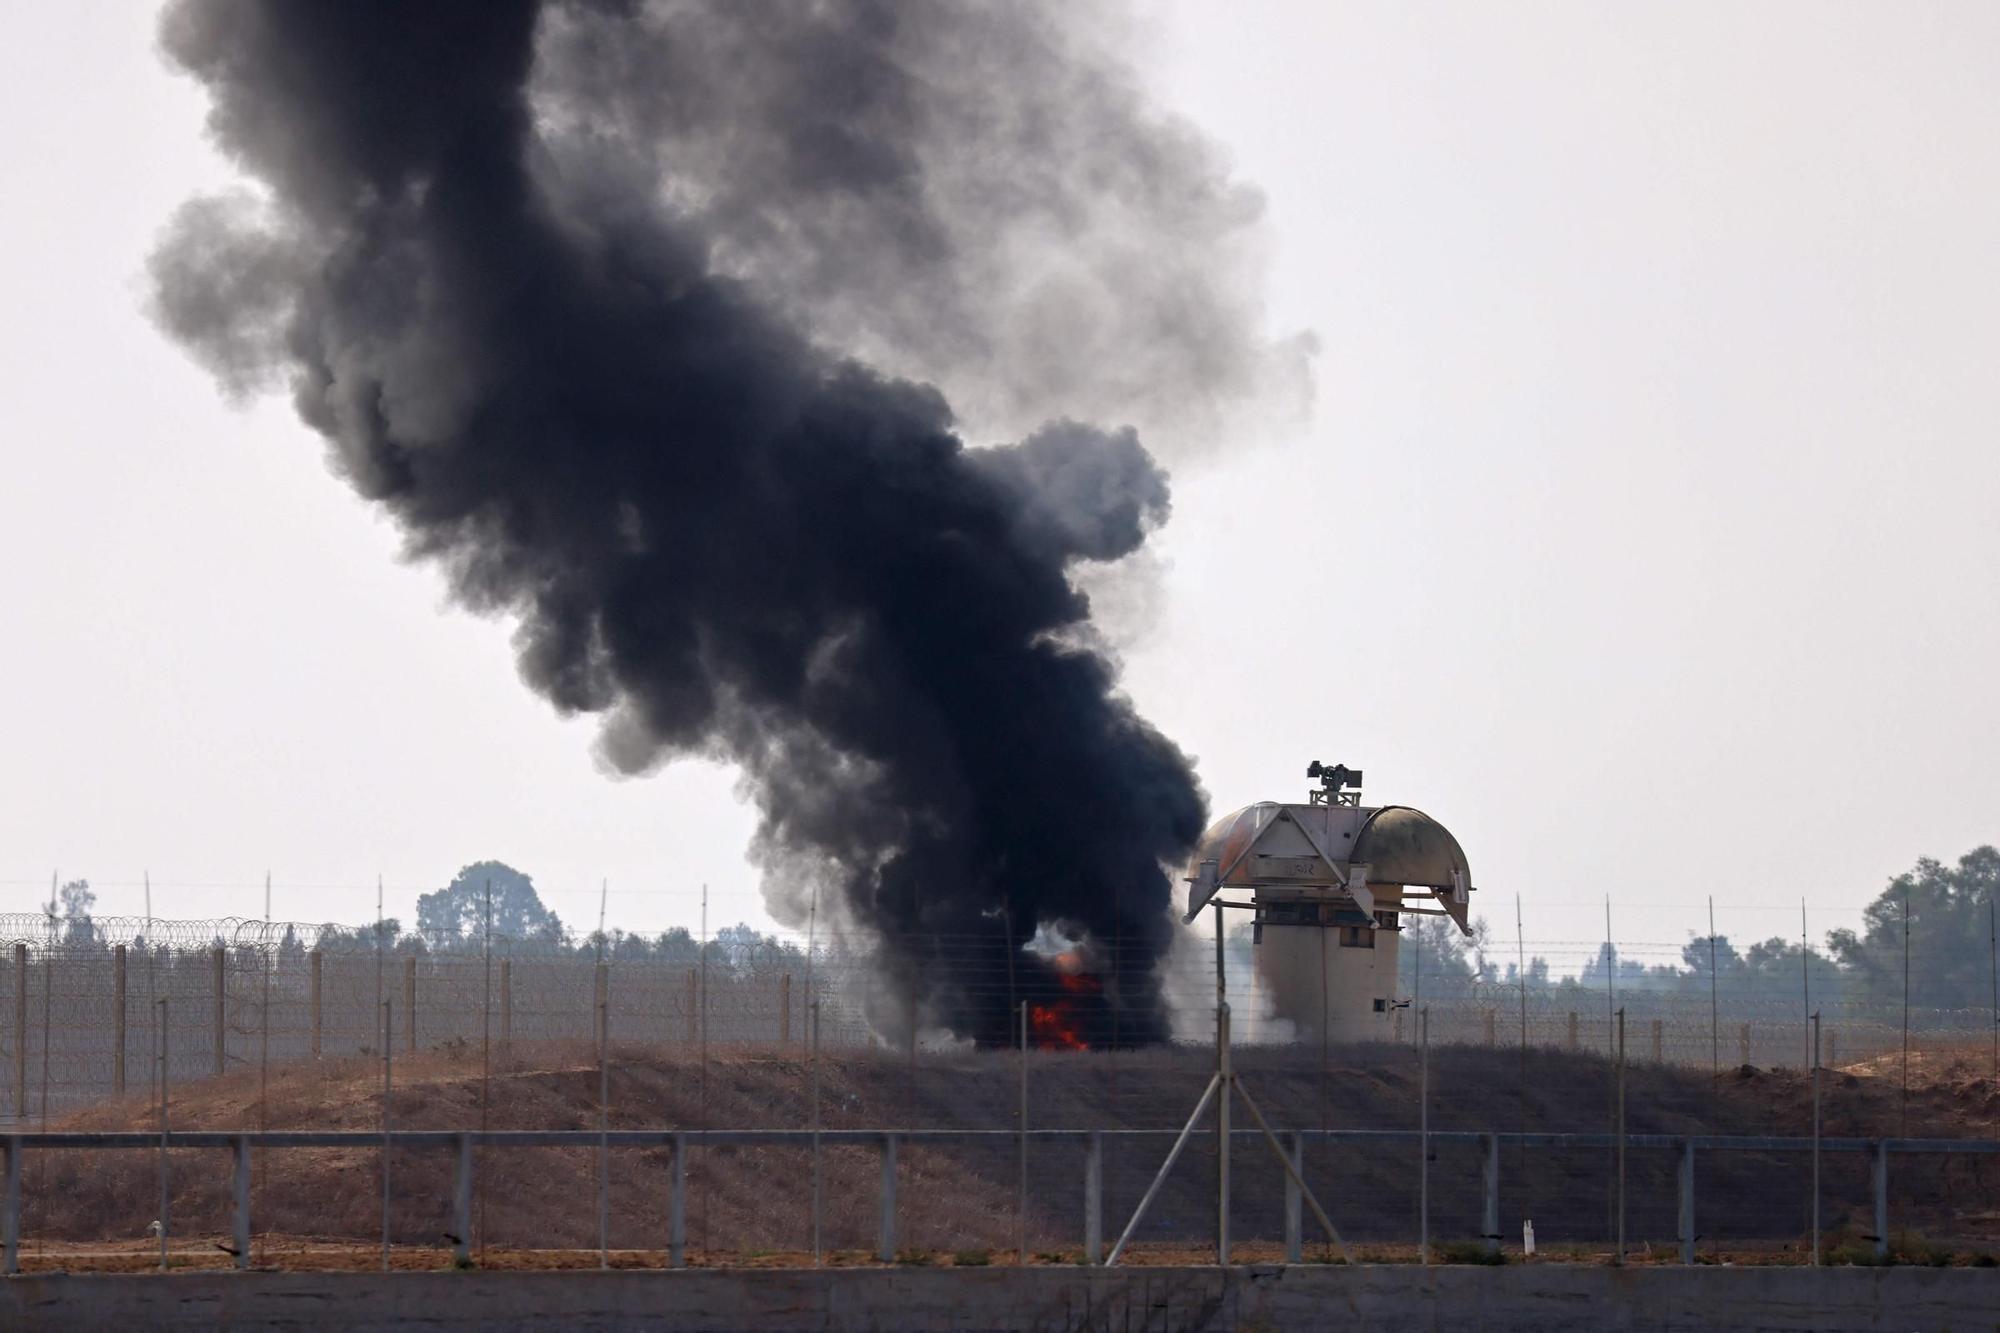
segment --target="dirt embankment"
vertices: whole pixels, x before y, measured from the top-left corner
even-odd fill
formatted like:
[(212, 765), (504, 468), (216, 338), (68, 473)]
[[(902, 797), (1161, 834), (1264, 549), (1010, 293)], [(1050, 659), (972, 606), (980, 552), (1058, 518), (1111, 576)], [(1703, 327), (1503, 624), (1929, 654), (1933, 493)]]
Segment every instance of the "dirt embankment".
[[(596, 1128), (600, 1075), (591, 1051), (551, 1049), (498, 1057), (485, 1075), (476, 1049), (455, 1048), (397, 1057), (391, 1113), (398, 1128)], [(613, 1128), (802, 1128), (810, 1123), (811, 1066), (802, 1055), (716, 1049), (705, 1064), (637, 1047), (613, 1050), (609, 1118)], [(1602, 1131), (1612, 1124), (1615, 1081), (1604, 1060), (1574, 1053), (1455, 1047), (1432, 1051), (1429, 1118), (1433, 1129)], [(907, 1062), (891, 1055), (825, 1057), (819, 1067), (821, 1123), (828, 1128), (1015, 1128), (1021, 1064), (1015, 1055), (972, 1053)], [(1405, 1048), (1370, 1046), (1318, 1052), (1244, 1049), (1238, 1067), (1274, 1128), (1408, 1128), (1418, 1125), (1416, 1055)], [(1178, 1129), (1208, 1077), (1205, 1052), (1035, 1053), (1027, 1061), (1034, 1127)], [(1906, 1103), (1896, 1060), (1825, 1072), (1822, 1124), (1830, 1137), (2000, 1135), (2000, 1097), (1980, 1054), (1928, 1057), (1912, 1070)], [(695, 1248), (752, 1262), (809, 1244), (811, 1173), (804, 1149), (716, 1149), (698, 1152), (690, 1170), (688, 1231)], [(899, 1232), (913, 1252), (1009, 1253), (1017, 1238), (1017, 1146), (1005, 1140), (978, 1146), (905, 1146), (900, 1157)], [(372, 1060), (349, 1060), (242, 1073), (173, 1089), (174, 1129), (379, 1128), (382, 1071)], [(1633, 1133), (1806, 1134), (1811, 1127), (1811, 1078), (1794, 1070), (1724, 1069), (1719, 1079), (1682, 1067), (1634, 1065), (1627, 1072), (1627, 1126)], [(150, 1151), (31, 1153), (24, 1187), (26, 1235), (47, 1240), (141, 1243), (158, 1210), (158, 1158)], [(482, 1152), (475, 1206), (476, 1238), (498, 1248), (594, 1247), (596, 1160), (592, 1150)], [(283, 1149), (258, 1156), (252, 1209), (258, 1231), (336, 1243), (379, 1239), (383, 1164), (377, 1149)], [(1602, 1150), (1508, 1151), (1502, 1164), (1502, 1234), (1515, 1238), (1531, 1217), (1544, 1244), (1600, 1242), (1610, 1233), (1611, 1164)], [(1707, 1241), (1796, 1239), (1808, 1229), (1805, 1156), (1718, 1152), (1700, 1162), (1700, 1231)], [(1350, 1240), (1400, 1245), (1415, 1238), (1419, 1167), (1413, 1144), (1308, 1151), (1308, 1177)], [(1976, 1241), (2000, 1236), (2000, 1161), (1896, 1161), (1895, 1210), (1902, 1224)], [(666, 1237), (667, 1153), (641, 1148), (611, 1154), (611, 1245), (655, 1251)], [(415, 1150), (391, 1154), (392, 1228), (399, 1245), (446, 1244), (452, 1167), (449, 1153)], [(1081, 1246), (1080, 1148), (1036, 1148), (1030, 1159), (1030, 1247), (1062, 1255)], [(878, 1166), (872, 1148), (826, 1151), (825, 1232), (829, 1247), (859, 1251), (873, 1246)], [(1213, 1228), (1213, 1140), (1197, 1139), (1140, 1235), (1157, 1245), (1196, 1243)], [(228, 1233), (228, 1156), (221, 1151), (171, 1152), (174, 1234), (184, 1239)], [(1439, 1144), (1429, 1168), (1433, 1236), (1472, 1238), (1481, 1229), (1478, 1150)], [(1628, 1165), (1628, 1232), (1640, 1244), (1675, 1234), (1674, 1163), (1662, 1152), (1633, 1152)], [(1236, 1151), (1233, 1228), (1248, 1241), (1277, 1239), (1283, 1178), (1259, 1148)], [(1115, 1235), (1167, 1148), (1165, 1138), (1115, 1142), (1106, 1155), (1106, 1227)], [(1866, 1161), (1850, 1154), (1826, 1159), (1824, 1217), (1830, 1234), (1862, 1235), (1869, 1215)], [(158, 1114), (142, 1093), (68, 1116), (51, 1129), (153, 1129)]]

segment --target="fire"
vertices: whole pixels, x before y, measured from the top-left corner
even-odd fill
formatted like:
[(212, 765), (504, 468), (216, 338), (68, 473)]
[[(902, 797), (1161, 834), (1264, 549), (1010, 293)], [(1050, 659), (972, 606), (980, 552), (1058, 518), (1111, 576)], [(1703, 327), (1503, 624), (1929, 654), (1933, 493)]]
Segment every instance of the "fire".
[(1029, 1010), (1030, 1037), (1038, 1049), (1079, 1051), (1089, 1049), (1080, 1029), (1081, 1018), (1074, 997), (1096, 994), (1102, 987), (1097, 978), (1082, 972), (1082, 960), (1076, 952), (1068, 951), (1052, 959), (1064, 996), (1046, 1004), (1031, 1004)]

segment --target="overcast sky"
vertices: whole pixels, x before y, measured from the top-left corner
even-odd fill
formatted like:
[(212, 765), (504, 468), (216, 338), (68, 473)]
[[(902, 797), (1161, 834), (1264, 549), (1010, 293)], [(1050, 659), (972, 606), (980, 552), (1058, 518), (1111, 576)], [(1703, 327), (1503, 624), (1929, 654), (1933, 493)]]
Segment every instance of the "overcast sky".
[[(1714, 895), (1726, 934), (1795, 936), (1803, 896), (1816, 934), (1841, 923), (1921, 854), (1950, 859), (2000, 835), (2000, 453), (1992, 446), (2000, 345), (2000, 117), (1989, 78), (2000, 55), (2000, 9), (1944, 5), (1187, 5), (1160, 9), (1148, 62), (1165, 100), (1216, 136), (1267, 194), (1276, 245), (1270, 325), (1317, 333), (1317, 410), (1302, 431), (1242, 440), (1180, 470), (1161, 572), (1127, 653), (1132, 694), (1193, 755), (1215, 808), (1302, 796), (1310, 758), (1364, 767), (1369, 801), (1419, 805), (1456, 831), (1475, 871), (1475, 909), (1509, 936), (1518, 892), (1530, 943), (1600, 938), (1605, 894), (1621, 939), (1677, 945)], [(516, 680), (505, 625), (446, 608), (437, 574), (397, 563), (390, 527), (323, 470), (320, 445), (278, 400), (233, 408), (141, 312), (143, 258), (176, 203), (231, 176), (203, 141), (198, 92), (159, 64), (145, 6), (112, 2), (24, 8), (0, 54), (4, 391), (0, 391), (0, 909), (34, 910), (53, 872), (92, 879), (103, 912), (140, 912), (146, 870), (160, 916), (260, 916), (267, 869), (280, 919), (367, 921), (380, 872), (392, 915), (468, 861), (495, 856), (532, 873), (557, 911), (588, 927), (605, 879), (615, 926), (696, 925), (705, 881), (712, 923), (765, 920), (744, 851), (753, 823), (728, 771), (687, 762), (642, 780), (608, 779), (592, 758), (590, 723), (560, 721)]]

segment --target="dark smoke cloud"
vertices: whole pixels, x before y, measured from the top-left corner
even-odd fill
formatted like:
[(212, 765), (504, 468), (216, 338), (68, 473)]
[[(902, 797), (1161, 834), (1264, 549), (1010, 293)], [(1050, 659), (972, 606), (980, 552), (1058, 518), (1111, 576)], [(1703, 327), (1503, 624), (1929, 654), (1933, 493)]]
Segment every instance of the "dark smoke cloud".
[(628, 773), (692, 752), (735, 762), (762, 812), (756, 847), (774, 914), (802, 923), (808, 885), (825, 889), (824, 909), (882, 938), (884, 971), (918, 993), (929, 1021), (987, 1043), (1007, 1040), (1009, 959), (1027, 996), (1056, 984), (1021, 947), (1044, 924), (1086, 946), (1121, 939), (1126, 959), (1103, 988), (1075, 1001), (1087, 1026), (1144, 1042), (1169, 1032), (1152, 964), (1170, 944), (1167, 873), (1199, 834), (1204, 806), (1186, 757), (1135, 713), (1092, 637), (1078, 570), (1130, 555), (1169, 511), (1165, 477), (1133, 435), (1057, 419), (1010, 446), (968, 450), (940, 390), (829, 350), (850, 341), (894, 367), (934, 361), (942, 378), (1029, 397), (1048, 365), (1009, 379), (981, 361), (1021, 350), (1020, 320), (1057, 320), (1076, 292), (1060, 283), (1009, 305), (1006, 279), (1040, 241), (1104, 248), (1107, 218), (1160, 240), (1170, 282), (1135, 280), (1138, 309), (1106, 313), (1126, 267), (1085, 252), (1073, 264), (1111, 377), (1180, 365), (1172, 392), (1217, 396), (1245, 389), (1259, 352), (1229, 285), (1173, 278), (1189, 251), (1248, 206), (1221, 187), (1211, 154), (1182, 129), (1147, 117), (1129, 81), (1048, 7), (822, 4), (257, 3), (181, 0), (163, 23), (164, 49), (209, 88), (213, 133), (259, 188), (185, 206), (154, 260), (158, 318), (235, 393), (285, 383), (344, 480), (397, 518), (412, 557), (436, 562), (467, 607), (516, 617), (519, 672), (560, 710), (604, 715), (603, 755)]

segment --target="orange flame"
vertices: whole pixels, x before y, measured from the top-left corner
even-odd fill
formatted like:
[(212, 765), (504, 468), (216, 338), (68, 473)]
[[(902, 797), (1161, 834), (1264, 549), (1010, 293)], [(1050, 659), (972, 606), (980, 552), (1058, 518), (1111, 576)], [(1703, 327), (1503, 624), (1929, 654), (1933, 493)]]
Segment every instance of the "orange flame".
[(1038, 1049), (1079, 1051), (1090, 1049), (1080, 1030), (1080, 1015), (1076, 1012), (1077, 1006), (1070, 997), (1093, 994), (1102, 988), (1099, 980), (1080, 971), (1082, 960), (1074, 951), (1060, 954), (1053, 960), (1065, 997), (1046, 1004), (1030, 1004), (1029, 1023), (1031, 1039)]

